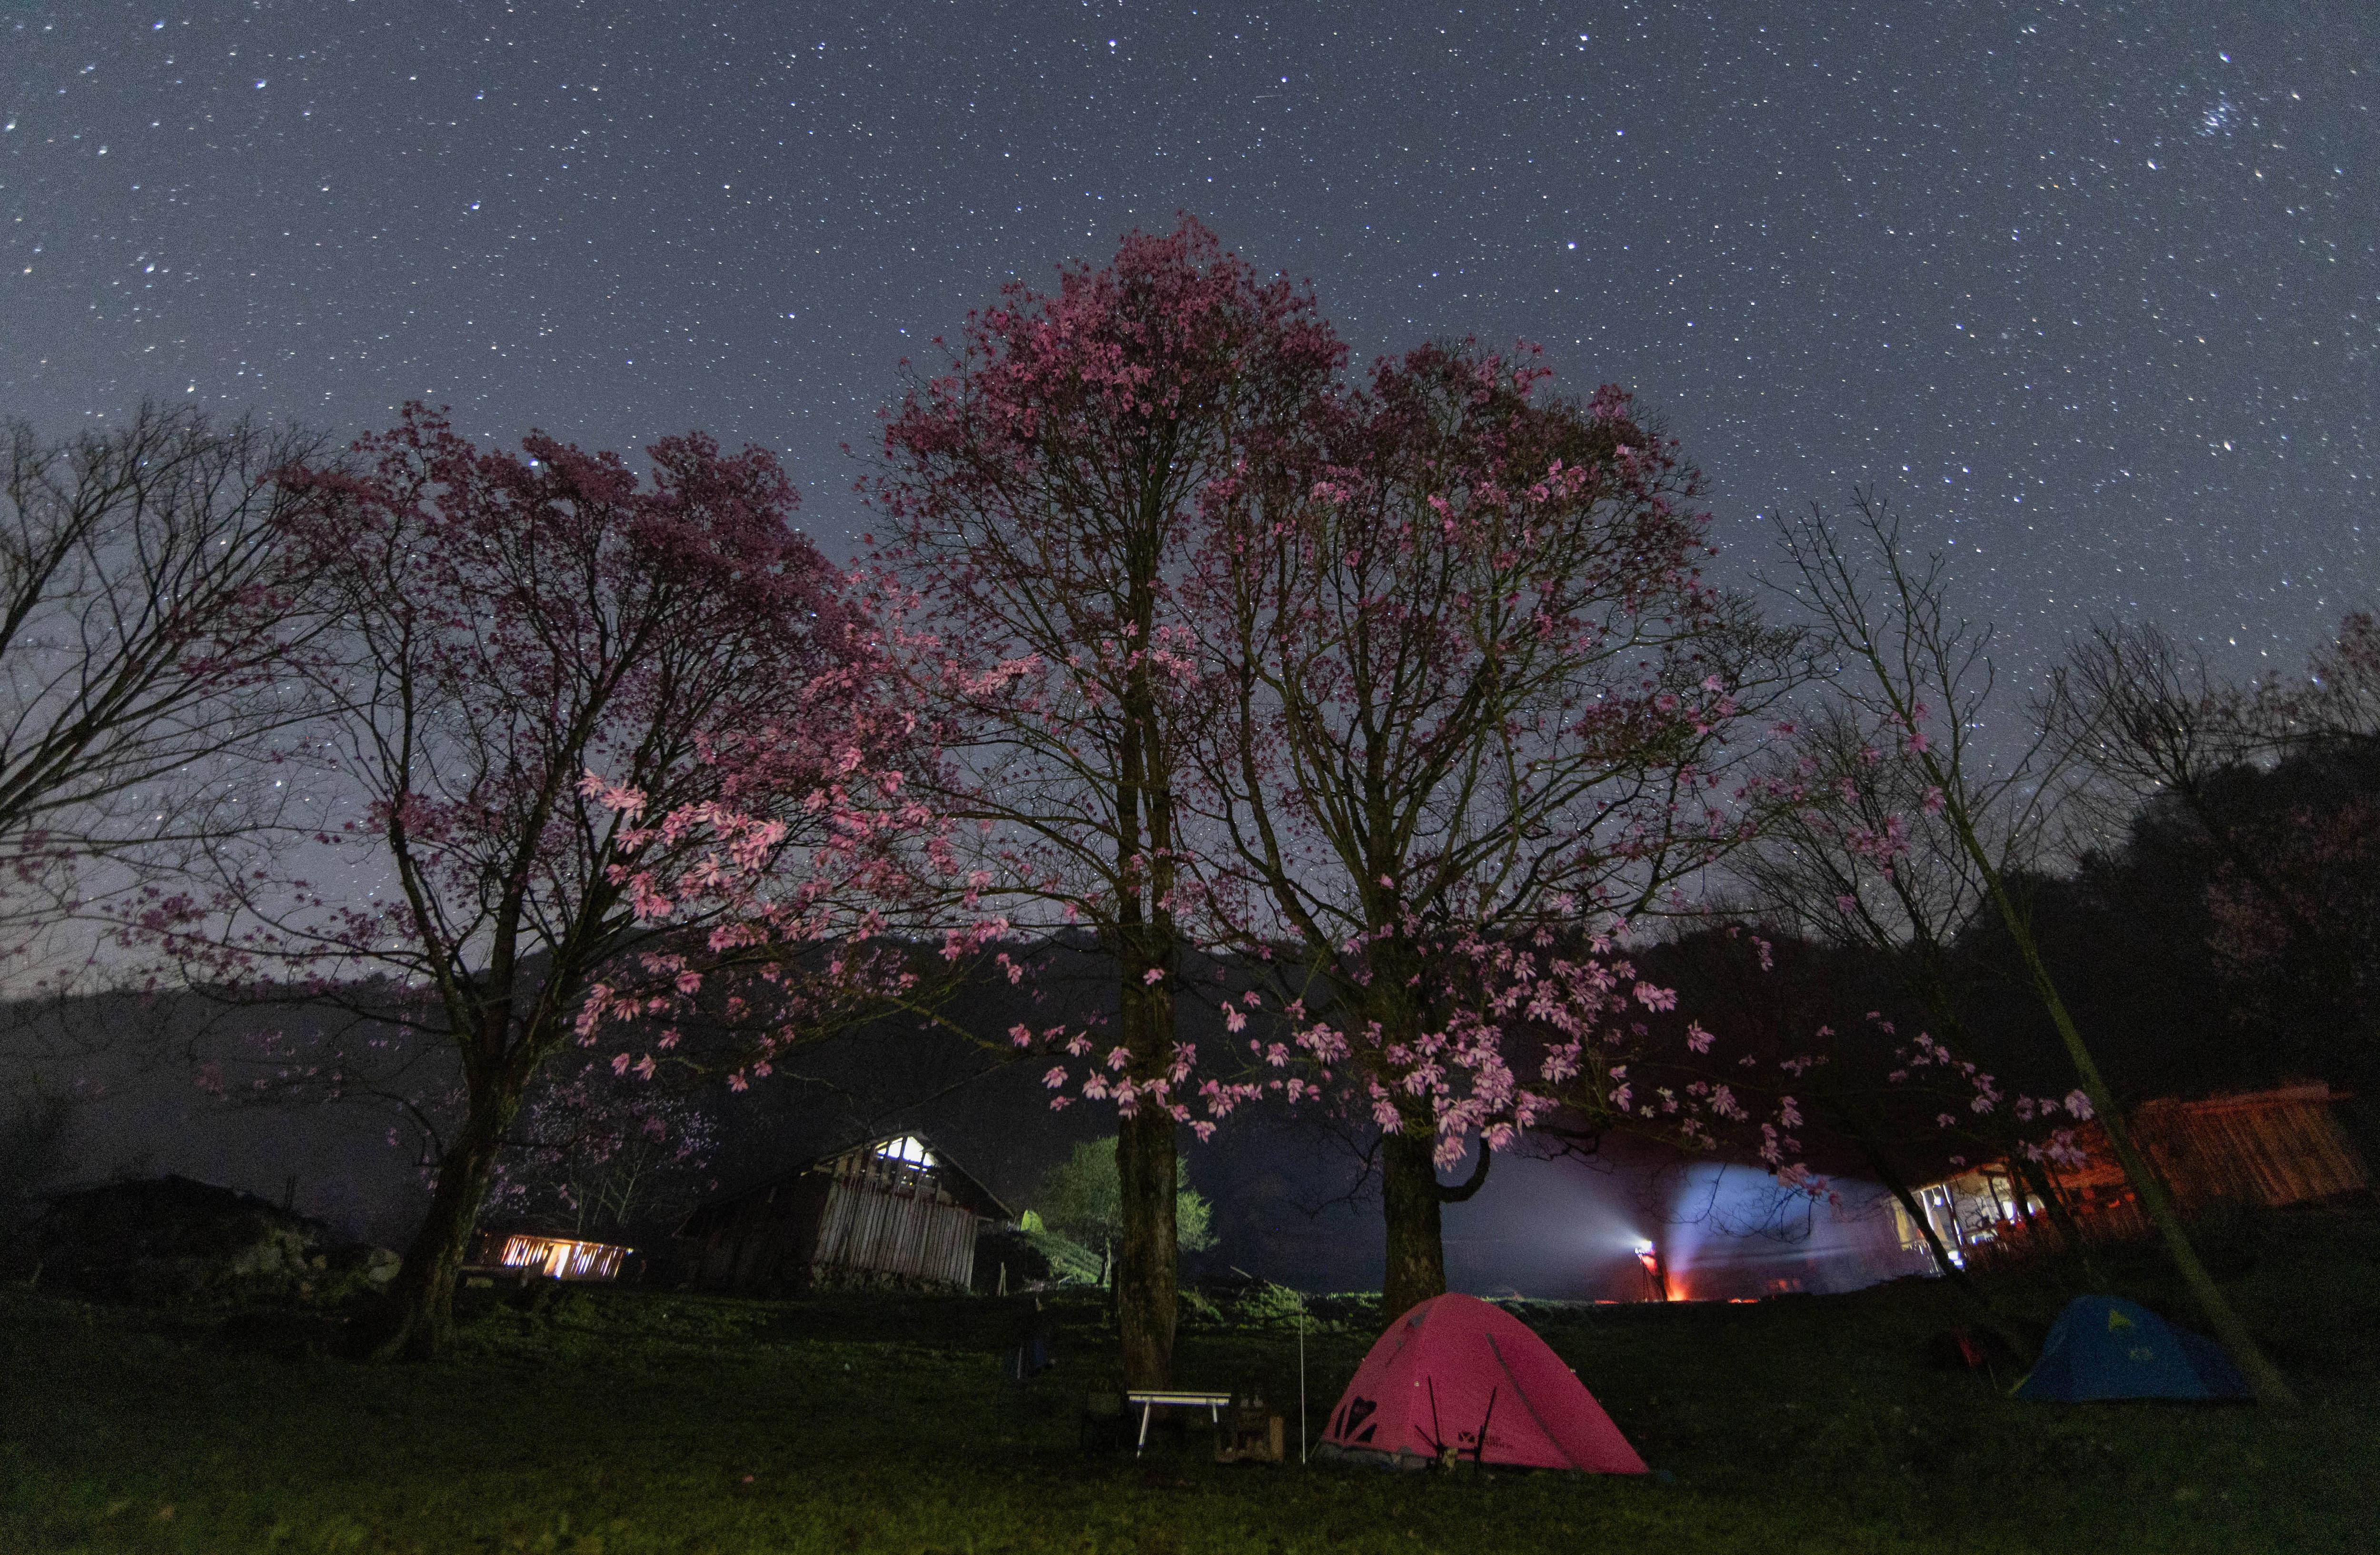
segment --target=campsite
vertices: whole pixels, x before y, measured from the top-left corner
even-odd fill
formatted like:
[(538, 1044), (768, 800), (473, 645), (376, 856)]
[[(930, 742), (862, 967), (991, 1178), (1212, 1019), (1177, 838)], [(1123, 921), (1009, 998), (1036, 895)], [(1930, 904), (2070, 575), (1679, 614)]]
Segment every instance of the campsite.
[(273, 0), (146, 7), (18, 0), (0, 126), (0, 1555), (552, 1555), (1926, 1552), (2105, 1555), (2380, 1550), (2380, 449), (2373, 434), (2380, 6), (1637, 3), (1606, 6), (1046, 0), (861, 6), (782, 0)]
[[(2293, 1216), (2230, 1256), (2228, 1283), (2307, 1394), (2292, 1412), (2233, 1404), (2028, 1403), (2007, 1396), (2014, 1377), (1964, 1368), (1943, 1341), (1967, 1316), (1940, 1280), (1754, 1303), (1508, 1304), (1586, 1384), (1653, 1473), (1597, 1476), (1459, 1467), (1411, 1473), (1295, 1461), (1298, 1323), (1275, 1301), (1184, 1322), (1177, 1380), (1253, 1391), (1291, 1414), (1289, 1463), (1217, 1464), (1204, 1422), (1155, 1432), (1144, 1457), (1116, 1438), (1085, 1446), (1083, 1400), (1113, 1385), (1114, 1341), (1095, 1290), (1050, 1296), (1055, 1366), (1021, 1387), (1003, 1369), (1033, 1298), (829, 1294), (771, 1301), (547, 1282), (516, 1294), (475, 1289), (455, 1353), (426, 1367), (374, 1367), (335, 1358), (332, 1326), (303, 1309), (161, 1311), (6, 1292), (0, 1549), (34, 1550), (1048, 1551), (1093, 1552), (1658, 1549), (1685, 1555), (1721, 1551), (2347, 1551), (2369, 1548), (2369, 1509), (2380, 1479), (2380, 1229), (2368, 1212)], [(1308, 1426), (1315, 1436), (1380, 1327), (1376, 1296), (1305, 1301)], [(2046, 1331), (2066, 1292), (2049, 1280), (2001, 1293), (2026, 1325)], [(2182, 1311), (2151, 1257), (2113, 1271), (2159, 1307)]]

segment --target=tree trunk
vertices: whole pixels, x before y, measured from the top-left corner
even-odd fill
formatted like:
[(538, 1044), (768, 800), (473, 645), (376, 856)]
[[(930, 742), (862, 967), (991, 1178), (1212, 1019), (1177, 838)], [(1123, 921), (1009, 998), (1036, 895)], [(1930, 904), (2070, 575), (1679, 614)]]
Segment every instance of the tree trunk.
[(1161, 1109), (1149, 1105), (1121, 1122), (1117, 1153), (1123, 1236), (1114, 1291), (1126, 1385), (1135, 1388), (1169, 1387), (1175, 1330), (1178, 1264), (1176, 1213), (1177, 1171), (1174, 1120)]
[[(1119, 1122), (1117, 1157), (1121, 1230), (1111, 1296), (1119, 1331), (1126, 1386), (1159, 1390), (1170, 1386), (1178, 1278), (1176, 1123), (1163, 1107), (1148, 1100)], [(1171, 938), (1164, 929), (1136, 922), (1128, 904), (1118, 949), (1123, 1044), (1132, 1058), (1126, 1074), (1141, 1085), (1167, 1072), (1172, 1059), (1173, 1009), (1170, 980), (1174, 974)]]
[(1989, 1304), (1959, 1263), (1952, 1259), (1925, 1209), (1902, 1176), (1865, 1129), (1846, 1121), (1843, 1125), (1855, 1140), (1870, 1167), (1919, 1229), (1939, 1273), (1964, 1294), (1988, 1307)]
[(2009, 1160), (2031, 1188), (2065, 1247), (2076, 1259), (2087, 1286), (2103, 1289), (2107, 1283), (2089, 1250), (2084, 1235), (2057, 1186), (2040, 1163), (2024, 1156), (2021, 1148), (2012, 1150)]
[(2173, 1264), (2214, 1332), (2239, 1365), (2259, 1403), (2294, 1406), (2296, 1395), (2200, 1259), (2163, 1182), (2136, 1148), (2114, 1098), (2057, 987), (2029, 927), (2007, 894), (1971, 831), (1962, 829), (1962, 844), (1985, 869), (1993, 899), (2074, 1067), (2082, 1088), (2097, 1114), (2120, 1167)]
[(431, 1206), (376, 1316), (365, 1319), (361, 1331), (367, 1354), (376, 1360), (431, 1359), (448, 1344), (454, 1332), (453, 1300), (460, 1267), (466, 1259), (505, 1133), (519, 1104), (518, 1095), (473, 1095), (463, 1129), (439, 1160)]
[(1382, 1137), (1386, 1261), (1383, 1288), (1383, 1318), (1391, 1323), (1423, 1302), (1446, 1292), (1442, 1233), (1442, 1198), (1433, 1158), (1435, 1138), (1401, 1130)]

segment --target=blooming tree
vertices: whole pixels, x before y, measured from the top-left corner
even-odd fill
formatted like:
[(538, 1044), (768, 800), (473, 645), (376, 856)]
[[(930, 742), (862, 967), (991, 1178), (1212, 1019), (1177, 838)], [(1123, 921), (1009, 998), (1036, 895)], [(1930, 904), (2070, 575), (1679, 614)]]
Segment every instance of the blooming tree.
[[(1206, 1087), (1212, 1112), (1258, 1088), (1296, 1098), (1316, 1086), (1343, 1091), (1379, 1129), (1390, 1311), (1443, 1292), (1440, 1206), (1475, 1193), (1493, 1157), (1556, 1104), (1607, 1112), (1633, 1101), (1615, 1054), (1636, 1010), (1669, 1000), (1613, 955), (1612, 935), (1744, 835), (1734, 741), (1779, 674), (1784, 643), (1698, 573), (1709, 549), (1694, 473), (1613, 388), (1579, 406), (1551, 398), (1533, 348), (1511, 358), (1469, 346), (1427, 346), (1389, 361), (1297, 442), (1264, 447), (1208, 493), (1202, 568), (1187, 595), (1202, 698), (1217, 711), (1196, 747), (1219, 836), (1207, 906), (1226, 937), (1258, 955), (1283, 944), (1292, 977), (1317, 978), (1320, 991), (1291, 1003), (1292, 1039), (1256, 1046), (1271, 1078)], [(1475, 1140), (1479, 1163), (1460, 1187), (1437, 1178)]]
[(489, 1196), (489, 1207), (527, 1217), (550, 1231), (575, 1237), (614, 1240), (662, 1217), (682, 1215), (712, 1183), (706, 1175), (718, 1145), (718, 1120), (686, 1087), (658, 1085), (591, 1057), (574, 1071), (550, 1074), (525, 1101), (513, 1132), (515, 1148), (501, 1161)]
[[(314, 499), (286, 534), (313, 571), (307, 604), (332, 626), (311, 675), (332, 710), (322, 733), (329, 776), (351, 789), (362, 818), (320, 838), (375, 887), (337, 902), (280, 879), (234, 875), (214, 897), (159, 897), (139, 923), (218, 989), (342, 1003), (364, 1021), (319, 1051), (280, 1057), (256, 1084), (455, 1096), (459, 1120), (435, 1140), (432, 1202), (407, 1253), (377, 1347), (387, 1355), (432, 1351), (450, 1330), (455, 1276), (532, 1082), (574, 1042), (605, 1051), (614, 1071), (650, 1074), (686, 1040), (682, 1002), (708, 996), (722, 1017), (759, 1032), (755, 1068), (862, 975), (853, 958), (829, 955), (797, 977), (781, 954), (749, 992), (707, 976), (704, 959), (848, 927), (884, 860), (878, 840), (905, 825), (893, 759), (908, 735), (880, 693), (875, 657), (832, 571), (788, 521), (796, 496), (771, 456), (754, 448), (728, 456), (699, 433), (660, 442), (646, 481), (617, 459), (531, 435), (519, 455), (479, 449), (417, 406), (395, 430), (358, 443), (355, 468), (290, 471), (288, 484)], [(741, 912), (715, 943), (704, 938), (704, 880), (730, 880), (737, 905), (780, 869), (795, 876), (766, 922)]]
[[(1944, 790), (1913, 757), (1936, 749), (1972, 786), (1980, 848), (2002, 879), (2032, 869), (2057, 820), (2067, 773), (2041, 730), (2032, 744), (1986, 767), (1971, 748), (1990, 681), (1979, 653), (1944, 671), (1967, 716), (1935, 719), (1928, 707), (1917, 735), (1880, 735), (1875, 716), (1852, 700), (1820, 702), (1780, 740), (1765, 784), (1779, 800), (1760, 844), (1731, 862), (1766, 920), (1832, 945), (1864, 947), (1877, 954), (1925, 1014), (1919, 1046), (1912, 1047), (1888, 1026), (1864, 1021), (1827, 1032), (1837, 1051), (1874, 1055), (1898, 1049), (1894, 1084), (1966, 1091), (1946, 1099), (1936, 1145), (1955, 1135), (2008, 1158), (2032, 1203), (2038, 1202), (2077, 1249), (2081, 1239), (2048, 1178), (2058, 1135), (2034, 1124), (2063, 1114), (2061, 1100), (2003, 1098), (1996, 1077), (1977, 1066), (1968, 1016), (1974, 994), (1961, 942), (1994, 909), (1987, 877), (1962, 843)], [(1892, 1155), (1888, 1118), (1905, 1111), (1905, 1099), (1889, 1099), (1861, 1087), (1828, 1092), (1828, 1117), (1857, 1144), (1870, 1167), (1924, 1225)]]
[[(1126, 1377), (1136, 1386), (1161, 1385), (1171, 1366), (1176, 1268), (1174, 1128), (1186, 1116), (1195, 1052), (1176, 1039), (1173, 1007), (1184, 942), (1185, 832), (1181, 790), (1188, 724), (1200, 711), (1184, 694), (1185, 648), (1179, 591), (1202, 492), (1239, 465), (1249, 443), (1297, 422), (1326, 389), (1344, 352), (1304, 291), (1260, 276), (1192, 220), (1167, 236), (1130, 235), (1107, 267), (1066, 269), (1054, 296), (1011, 285), (996, 305), (972, 315), (948, 369), (913, 388), (889, 419), (874, 500), (889, 523), (880, 604), (918, 701), (964, 780), (937, 800), (971, 823), (976, 888), (1028, 927), (1078, 923), (1094, 931), (1117, 960), (1116, 1029), (1097, 1039), (1098, 1066), (1082, 1091), (1117, 1105), (1123, 1231), (1119, 1304)], [(1095, 1041), (1074, 1032), (1078, 1057)]]

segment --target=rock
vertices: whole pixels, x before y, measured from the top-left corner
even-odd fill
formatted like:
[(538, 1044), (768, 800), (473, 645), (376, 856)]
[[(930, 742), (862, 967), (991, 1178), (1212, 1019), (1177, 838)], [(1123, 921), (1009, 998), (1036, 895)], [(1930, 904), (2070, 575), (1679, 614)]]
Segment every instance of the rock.
[(395, 1272), (396, 1255), (377, 1247), (327, 1247), (327, 1226), (250, 1194), (176, 1175), (116, 1183), (53, 1196), (31, 1233), (45, 1281), (92, 1296), (151, 1301), (216, 1293), (309, 1294), (324, 1299), (359, 1288), (379, 1288)]
[(383, 1291), (400, 1270), (402, 1257), (391, 1249), (356, 1242), (331, 1247), (312, 1261), (317, 1271), (311, 1299), (335, 1303), (354, 1295)]

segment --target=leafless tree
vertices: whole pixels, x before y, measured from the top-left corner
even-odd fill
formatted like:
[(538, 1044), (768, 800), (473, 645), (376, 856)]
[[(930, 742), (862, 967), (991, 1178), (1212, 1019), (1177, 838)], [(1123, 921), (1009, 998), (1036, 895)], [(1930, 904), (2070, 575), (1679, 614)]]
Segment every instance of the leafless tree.
[(294, 505), (311, 500), (283, 486), (276, 472), (322, 451), (319, 436), (241, 420), (219, 425), (194, 412), (147, 406), (122, 428), (47, 443), (22, 422), (0, 428), (0, 876), (18, 889), (9, 907), (18, 927), (70, 908), (81, 862), (144, 863), (181, 844), (252, 826), (263, 817), (253, 796), (225, 781), (218, 762), (289, 726), (306, 711), (296, 680), (278, 672), (304, 631), (291, 607), (298, 563), (281, 537)]
[[(1778, 807), (1760, 843), (1735, 862), (1763, 918), (1822, 942), (1879, 952), (1949, 1046), (1968, 1051), (1962, 983), (1952, 950), (1968, 929), (1995, 910), (1989, 879), (2029, 872), (2056, 849), (2075, 783), (2069, 751), (2042, 725), (1985, 749), (1998, 683), (1989, 628), (1947, 618), (1941, 559), (1913, 568), (1901, 554), (1897, 522), (1880, 503), (1864, 493), (1854, 498), (1855, 525), (1887, 555), (1891, 596), (1906, 597), (1910, 632), (1890, 660), (1900, 684), (1927, 687), (1940, 704), (1921, 716), (1931, 755), (1973, 796), (1968, 809), (1982, 859), (1971, 853), (1934, 777), (1911, 754), (1899, 711), (1859, 661), (1835, 643), (1827, 699), (1809, 710), (1768, 775), (1770, 787), (1799, 801)], [(1888, 1144), (1880, 1113), (1847, 1103), (1831, 1112), (1932, 1243), (1934, 1234)], [(1997, 1138), (2035, 1199), (2079, 1247), (2070, 1218), (2001, 1111), (1977, 1122), (2002, 1125)], [(1815, 583), (1798, 568), (1791, 580), (1828, 622), (1847, 601), (1841, 577)], [(1787, 531), (1797, 562), (1808, 554), (1804, 529)], [(1953, 1267), (1937, 1244), (1937, 1265)]]
[[(2375, 917), (2370, 863), (2380, 851), (2380, 811), (2368, 797), (2350, 792), (2326, 802), (2275, 808), (2252, 798), (2252, 771), (2283, 761), (2342, 771), (2367, 765), (2380, 734), (2380, 640), (2370, 614), (2349, 615), (2333, 640), (2315, 651), (2303, 680), (2279, 678), (2252, 689), (2222, 682), (2199, 654), (2150, 624), (2097, 626), (2077, 647), (2058, 677), (2048, 709), (2114, 800), (2131, 807), (2155, 801), (2192, 832), (2216, 869), (2216, 951), (2235, 972), (2316, 989), (2343, 1020), (2350, 1088), (2362, 1090), (2380, 1051), (2380, 974), (2374, 967)], [(2374, 1136), (2367, 1108), (2350, 1107), (2368, 1147)]]
[[(1918, 857), (1912, 828), (1940, 829), (1936, 853), (1963, 862), (1968, 882), (1961, 890), (1999, 919), (2143, 1209), (2209, 1324), (2240, 1363), (2260, 1402), (2288, 1404), (2294, 1395), (2198, 1257), (2165, 1185), (2143, 1157), (2041, 952), (2025, 903), (2010, 878), (2039, 856), (2026, 844), (2074, 767), (2050, 720), (2036, 719), (2012, 756), (1994, 764), (1981, 747), (1993, 676), (1989, 629), (1955, 617), (1941, 558), (1911, 558), (1897, 518), (1884, 504), (1864, 492), (1855, 501), (1851, 540), (1820, 510), (1780, 527), (1797, 595), (1812, 612), (1840, 662), (1835, 696), (1860, 735), (1853, 770), (1837, 775), (1834, 791), (1814, 790), (1813, 812), (1841, 846), (1832, 855), (1856, 875), (1855, 899)], [(1868, 820), (1858, 815), (1859, 796), (1870, 788), (1917, 803)]]
[(244, 419), (219, 423), (191, 410), (147, 405), (123, 426), (46, 441), (22, 421), (0, 423), (0, 1044), (9, 1058), (1, 1084), (27, 1106), (42, 1105), (61, 1076), (123, 1036), (127, 1004), (79, 998), (128, 975), (102, 960), (106, 908), (124, 893), (205, 851), (223, 852), (265, 834), (295, 792), (255, 766), (308, 711), (296, 679), (281, 673), (310, 632), (291, 608), (299, 568), (281, 537), (292, 511), (309, 499), (282, 485), (279, 470), (324, 453), (319, 435)]

